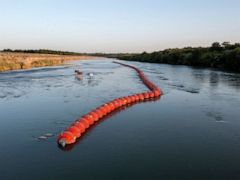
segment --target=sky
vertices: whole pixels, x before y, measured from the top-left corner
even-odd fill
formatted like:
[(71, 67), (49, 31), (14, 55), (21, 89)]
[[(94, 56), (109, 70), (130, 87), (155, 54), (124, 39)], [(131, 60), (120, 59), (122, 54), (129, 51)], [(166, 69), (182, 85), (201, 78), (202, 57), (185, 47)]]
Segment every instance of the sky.
[(0, 0), (0, 49), (10, 48), (13, 49), (46, 49), (61, 50), (92, 53), (99, 52), (107, 53), (140, 52), (146, 51), (149, 52), (161, 50), (168, 48), (179, 48), (189, 46), (210, 46), (212, 42), (218, 41), (219, 42), (229, 41), (233, 43), (240, 42), (240, 0), (137, 0)]

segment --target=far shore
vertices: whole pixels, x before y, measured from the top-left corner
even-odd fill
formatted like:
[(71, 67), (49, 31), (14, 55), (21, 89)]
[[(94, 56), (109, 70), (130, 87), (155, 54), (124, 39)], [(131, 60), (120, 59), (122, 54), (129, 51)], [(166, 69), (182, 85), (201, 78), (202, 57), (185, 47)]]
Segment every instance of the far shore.
[(0, 52), (0, 72), (15, 70), (26, 69), (30, 69), (35, 67), (39, 67), (50, 66), (60, 65), (67, 61), (74, 60), (81, 60), (94, 59), (98, 58), (95, 56), (75, 55), (57, 55), (47, 54), (27, 53), (5, 52)]

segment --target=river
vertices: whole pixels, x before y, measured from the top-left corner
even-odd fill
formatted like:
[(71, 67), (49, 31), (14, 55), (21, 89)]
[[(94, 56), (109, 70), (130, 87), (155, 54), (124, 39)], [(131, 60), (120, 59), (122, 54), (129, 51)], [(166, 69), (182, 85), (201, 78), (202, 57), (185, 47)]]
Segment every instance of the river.
[[(0, 73), (0, 179), (85, 179), (192, 179), (240, 180), (240, 74), (209, 69), (195, 68), (184, 66), (130, 62), (125, 62), (133, 65), (141, 69), (149, 79), (161, 88), (164, 94), (159, 100), (141, 103), (137, 104), (114, 113), (98, 123), (82, 136), (76, 144), (65, 149), (59, 148), (56, 142), (57, 135), (72, 123), (77, 118), (101, 104), (118, 97), (148, 90), (142, 83), (134, 70), (112, 63), (112, 59), (101, 59), (97, 60), (74, 61), (62, 66), (38, 68), (30, 70)], [(82, 76), (74, 76), (74, 69), (80, 69), (84, 72)], [(94, 76), (89, 76), (90, 72)]]

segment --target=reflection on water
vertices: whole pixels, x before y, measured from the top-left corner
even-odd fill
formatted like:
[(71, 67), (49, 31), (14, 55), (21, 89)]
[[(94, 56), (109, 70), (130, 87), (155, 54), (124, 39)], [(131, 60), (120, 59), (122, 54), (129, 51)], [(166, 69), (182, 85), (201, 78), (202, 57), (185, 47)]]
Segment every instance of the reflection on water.
[[(0, 141), (3, 142), (0, 151), (0, 179), (64, 179), (78, 177), (85, 179), (209, 179), (239, 179), (240, 161), (240, 123), (239, 119), (240, 105), (240, 75), (235, 73), (218, 71), (209, 69), (199, 69), (190, 67), (131, 62), (126, 62), (138, 67), (156, 84), (162, 88), (164, 94), (159, 101), (154, 101), (138, 104), (124, 109), (120, 109), (121, 113), (115, 112), (88, 131), (73, 147), (69, 145), (67, 153), (58, 148), (56, 142), (56, 136), (77, 118), (101, 104), (118, 97), (144, 91), (146, 88), (133, 70), (113, 63), (109, 60), (74, 61), (63, 66), (39, 68), (30, 70), (0, 73)], [(77, 68), (83, 72), (80, 77), (74, 73)]]
[(83, 80), (83, 75), (81, 74), (76, 74), (75, 77), (76, 80), (81, 81)]
[(208, 83), (211, 87), (212, 88), (217, 88), (219, 84), (219, 83), (224, 84), (236, 90), (239, 90), (240, 86), (240, 74), (223, 72), (215, 70), (199, 70), (193, 69), (191, 74), (198, 82), (203, 83)]

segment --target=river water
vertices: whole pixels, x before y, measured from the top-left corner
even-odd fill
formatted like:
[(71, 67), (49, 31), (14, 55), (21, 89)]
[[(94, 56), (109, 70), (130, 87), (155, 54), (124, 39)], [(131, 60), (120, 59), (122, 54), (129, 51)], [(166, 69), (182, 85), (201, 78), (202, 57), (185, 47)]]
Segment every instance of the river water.
[[(131, 69), (112, 63), (112, 59), (101, 59), (97, 60), (74, 61), (62, 66), (32, 69), (33, 70), (6, 72), (0, 74), (0, 179), (85, 179), (192, 179), (240, 180), (240, 74), (207, 69), (200, 69), (184, 66), (177, 66), (131, 62), (125, 62), (140, 68), (146, 76), (161, 88), (164, 94), (159, 100), (137, 104), (112, 114), (92, 128), (73, 146), (63, 149), (58, 148), (56, 141), (57, 135), (80, 116), (101, 104), (118, 97), (146, 90), (136, 73)], [(75, 68), (83, 70), (83, 76), (75, 77), (74, 72)], [(89, 73), (93, 74), (92, 78)]]

